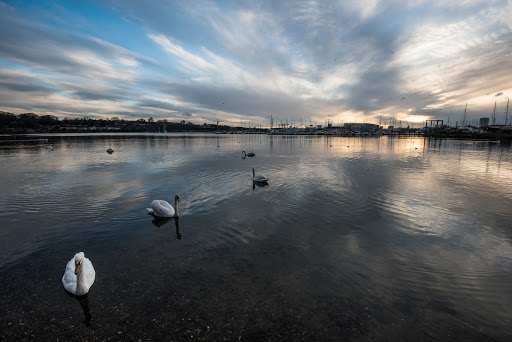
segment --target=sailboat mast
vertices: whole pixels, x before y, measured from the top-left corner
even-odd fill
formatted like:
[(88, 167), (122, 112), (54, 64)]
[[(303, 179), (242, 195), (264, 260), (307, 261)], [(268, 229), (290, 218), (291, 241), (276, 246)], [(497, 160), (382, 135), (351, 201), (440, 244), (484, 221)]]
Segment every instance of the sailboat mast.
[(466, 102), (465, 109), (465, 110), (463, 118), (462, 127), (466, 126), (465, 125), (465, 120), (467, 108), (467, 104)]
[(493, 125), (495, 125), (496, 118), (495, 115), (496, 109), (496, 105), (497, 101), (495, 101), (494, 111), (493, 116)]
[(507, 125), (508, 121), (508, 114), (509, 104), (509, 100), (508, 98), (507, 105), (506, 115), (505, 122), (505, 126)]

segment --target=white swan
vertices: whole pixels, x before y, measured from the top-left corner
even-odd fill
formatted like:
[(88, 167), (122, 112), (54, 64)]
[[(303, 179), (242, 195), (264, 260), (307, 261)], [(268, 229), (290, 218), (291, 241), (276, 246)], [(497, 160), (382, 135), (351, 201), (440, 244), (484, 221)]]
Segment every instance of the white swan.
[(255, 172), (254, 168), (252, 168), (253, 176), (253, 181), (256, 182), (266, 182), (269, 180), (264, 175), (260, 174), (256, 175)]
[(95, 270), (90, 260), (84, 256), (84, 252), (79, 252), (67, 263), (64, 275), (63, 274), (62, 280), (65, 290), (77, 296), (85, 295), (93, 284), (95, 279)]
[(46, 149), (49, 150), (53, 150), (53, 147), (51, 145), (47, 145)]
[(168, 202), (164, 200), (153, 200), (151, 203), (151, 208), (147, 208), (147, 211), (151, 214), (158, 217), (179, 217), (178, 204), (180, 200), (179, 198), (179, 194), (176, 194), (174, 198), (175, 198), (175, 210)]

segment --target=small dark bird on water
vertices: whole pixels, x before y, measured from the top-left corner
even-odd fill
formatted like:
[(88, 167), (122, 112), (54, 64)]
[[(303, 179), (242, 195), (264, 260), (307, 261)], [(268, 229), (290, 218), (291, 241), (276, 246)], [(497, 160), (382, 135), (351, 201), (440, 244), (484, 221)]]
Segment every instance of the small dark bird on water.
[(251, 152), (249, 153), (244, 152), (246, 151), (242, 151), (243, 156), (241, 157), (245, 159), (246, 156), (250, 157), (254, 157), (255, 155), (256, 154)]

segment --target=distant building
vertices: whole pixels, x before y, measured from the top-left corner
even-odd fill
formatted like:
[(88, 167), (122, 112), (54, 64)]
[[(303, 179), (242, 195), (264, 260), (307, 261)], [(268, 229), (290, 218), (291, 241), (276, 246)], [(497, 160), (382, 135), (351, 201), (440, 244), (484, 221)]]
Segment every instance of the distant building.
[(479, 121), (479, 127), (481, 128), (485, 128), (489, 126), (489, 118), (480, 118)]
[(425, 131), (434, 131), (432, 130), (438, 131), (443, 129), (444, 125), (444, 120), (426, 120), (425, 123)]
[(379, 125), (366, 123), (344, 123), (344, 128), (349, 131), (371, 132), (374, 132), (379, 130)]

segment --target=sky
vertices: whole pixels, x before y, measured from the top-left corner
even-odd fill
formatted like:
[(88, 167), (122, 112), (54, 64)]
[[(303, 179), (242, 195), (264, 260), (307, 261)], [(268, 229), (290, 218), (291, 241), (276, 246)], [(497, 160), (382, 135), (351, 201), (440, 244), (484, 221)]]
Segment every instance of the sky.
[(0, 1), (0, 110), (18, 114), (27, 112), (64, 117), (147, 119), (178, 121), (184, 120), (199, 124), (219, 122), (224, 124), (268, 127), (272, 116), (274, 127), (282, 122), (299, 126), (313, 124), (363, 122), (387, 125), (420, 125), (427, 119), (439, 119), (451, 124), (474, 123), (481, 117), (489, 117), (492, 123), (505, 123), (508, 100), (512, 95), (512, 1), (475, 0), (443, 1), (432, 0), (280, 1), (244, 0), (224, 1), (182, 0), (20, 1)]

